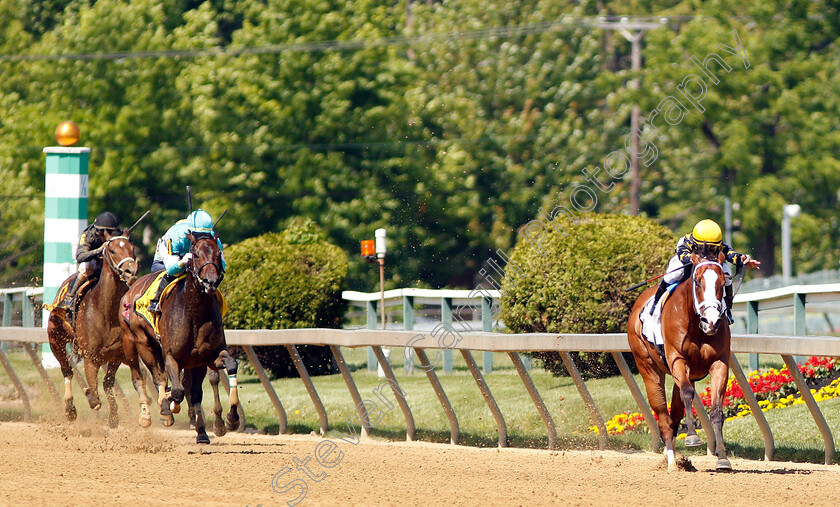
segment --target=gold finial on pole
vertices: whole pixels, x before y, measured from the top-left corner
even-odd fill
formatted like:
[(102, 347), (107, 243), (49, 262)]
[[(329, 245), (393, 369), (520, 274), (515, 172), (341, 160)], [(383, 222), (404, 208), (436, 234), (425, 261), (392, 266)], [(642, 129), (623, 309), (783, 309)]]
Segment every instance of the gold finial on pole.
[(62, 122), (56, 127), (55, 134), (56, 139), (61, 146), (71, 146), (77, 143), (80, 138), (80, 131), (78, 126), (72, 121), (67, 120), (67, 121)]

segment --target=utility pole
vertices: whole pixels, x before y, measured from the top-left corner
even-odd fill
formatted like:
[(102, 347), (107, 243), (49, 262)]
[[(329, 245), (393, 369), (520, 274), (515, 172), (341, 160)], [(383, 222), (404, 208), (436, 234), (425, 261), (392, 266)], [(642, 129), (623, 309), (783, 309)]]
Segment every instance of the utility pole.
[[(411, 0), (406, 0), (405, 5), (406, 17), (406, 21), (405, 32), (410, 33), (412, 28), (413, 22), (413, 15), (411, 7)], [(410, 45), (407, 49), (407, 55), (410, 60), (414, 60), (416, 56), (412, 47)]]
[[(616, 30), (624, 36), (626, 40), (632, 44), (631, 55), (631, 69), (636, 77), (630, 82), (630, 88), (637, 91), (640, 87), (639, 71), (642, 65), (642, 39), (646, 31), (663, 27), (667, 19), (663, 18), (658, 22), (635, 20), (625, 17), (617, 21), (610, 21), (605, 18), (599, 18), (596, 26), (603, 30)], [(633, 104), (631, 114), (631, 173), (630, 196), (630, 210), (632, 215), (638, 215), (640, 208), (640, 200), (641, 178), (639, 167), (639, 146), (640, 108), (637, 104)]]
[[(639, 126), (640, 108), (638, 104), (632, 105), (631, 120), (631, 214), (638, 215), (640, 208), (640, 195), (641, 179), (639, 169), (638, 151), (639, 147)], [(632, 44), (631, 55), (631, 69), (636, 77), (631, 81), (630, 86), (634, 91), (640, 89), (640, 81), (638, 74), (641, 68), (641, 40), (646, 30), (640, 30), (634, 33), (632, 33), (624, 29), (618, 31)]]

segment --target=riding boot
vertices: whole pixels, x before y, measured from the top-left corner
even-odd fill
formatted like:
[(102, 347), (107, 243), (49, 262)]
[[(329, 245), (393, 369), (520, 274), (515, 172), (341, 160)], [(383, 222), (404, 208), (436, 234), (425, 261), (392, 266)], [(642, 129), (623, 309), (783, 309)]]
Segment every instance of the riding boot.
[(734, 296), (733, 291), (732, 285), (725, 286), (724, 299), (724, 303), (726, 307), (725, 314), (727, 318), (730, 325), (734, 324), (734, 320), (731, 313)]
[(86, 274), (80, 271), (77, 275), (71, 288), (65, 296), (65, 297), (57, 307), (57, 308), (72, 312), (74, 310), (75, 302), (78, 291), (81, 286), (88, 278)]
[(174, 280), (174, 277), (171, 277), (167, 272), (162, 278), (159, 284), (156, 292), (154, 296), (149, 302), (148, 311), (156, 313), (160, 313), (160, 305), (159, 303), (162, 293), (166, 286)]
[(663, 280), (661, 280), (656, 292), (653, 303), (649, 312), (650, 315), (653, 315), (656, 307), (659, 301), (662, 296), (666, 291), (669, 284)]

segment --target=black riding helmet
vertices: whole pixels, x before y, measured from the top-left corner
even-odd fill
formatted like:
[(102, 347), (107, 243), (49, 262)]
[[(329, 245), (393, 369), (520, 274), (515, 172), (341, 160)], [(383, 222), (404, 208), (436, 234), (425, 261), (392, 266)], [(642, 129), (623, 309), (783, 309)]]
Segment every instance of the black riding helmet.
[(96, 218), (93, 225), (96, 229), (100, 229), (113, 230), (119, 228), (119, 222), (115, 214), (108, 211), (106, 211), (99, 214)]

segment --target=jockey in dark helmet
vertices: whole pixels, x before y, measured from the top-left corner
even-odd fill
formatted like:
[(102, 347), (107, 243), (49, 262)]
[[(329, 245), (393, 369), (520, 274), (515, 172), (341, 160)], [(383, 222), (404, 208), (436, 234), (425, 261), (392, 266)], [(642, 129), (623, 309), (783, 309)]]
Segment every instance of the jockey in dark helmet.
[[(670, 259), (666, 273), (662, 278), (659, 286), (654, 297), (654, 302), (649, 312), (652, 316), (660, 298), (671, 284), (682, 282), (690, 277), (692, 271), (691, 256), (693, 252), (703, 256), (716, 258), (718, 253), (723, 253), (726, 261), (736, 264), (741, 263), (746, 266), (759, 269), (761, 262), (752, 258), (748, 255), (736, 252), (727, 244), (722, 241), (722, 232), (720, 226), (712, 220), (706, 219), (697, 223), (691, 233), (680, 238), (675, 250), (676, 254)], [(727, 264), (723, 263), (722, 267), (725, 277), (725, 288), (724, 301), (726, 308), (726, 316), (731, 325), (733, 322), (731, 311), (734, 296), (732, 287), (731, 272)]]
[(116, 214), (106, 211), (99, 214), (91, 225), (86, 228), (81, 235), (75, 258), (78, 265), (78, 273), (72, 287), (57, 308), (68, 310), (72, 311), (78, 290), (85, 281), (97, 274), (101, 270), (102, 262), (101, 252), (104, 244), (109, 238), (123, 235)]

